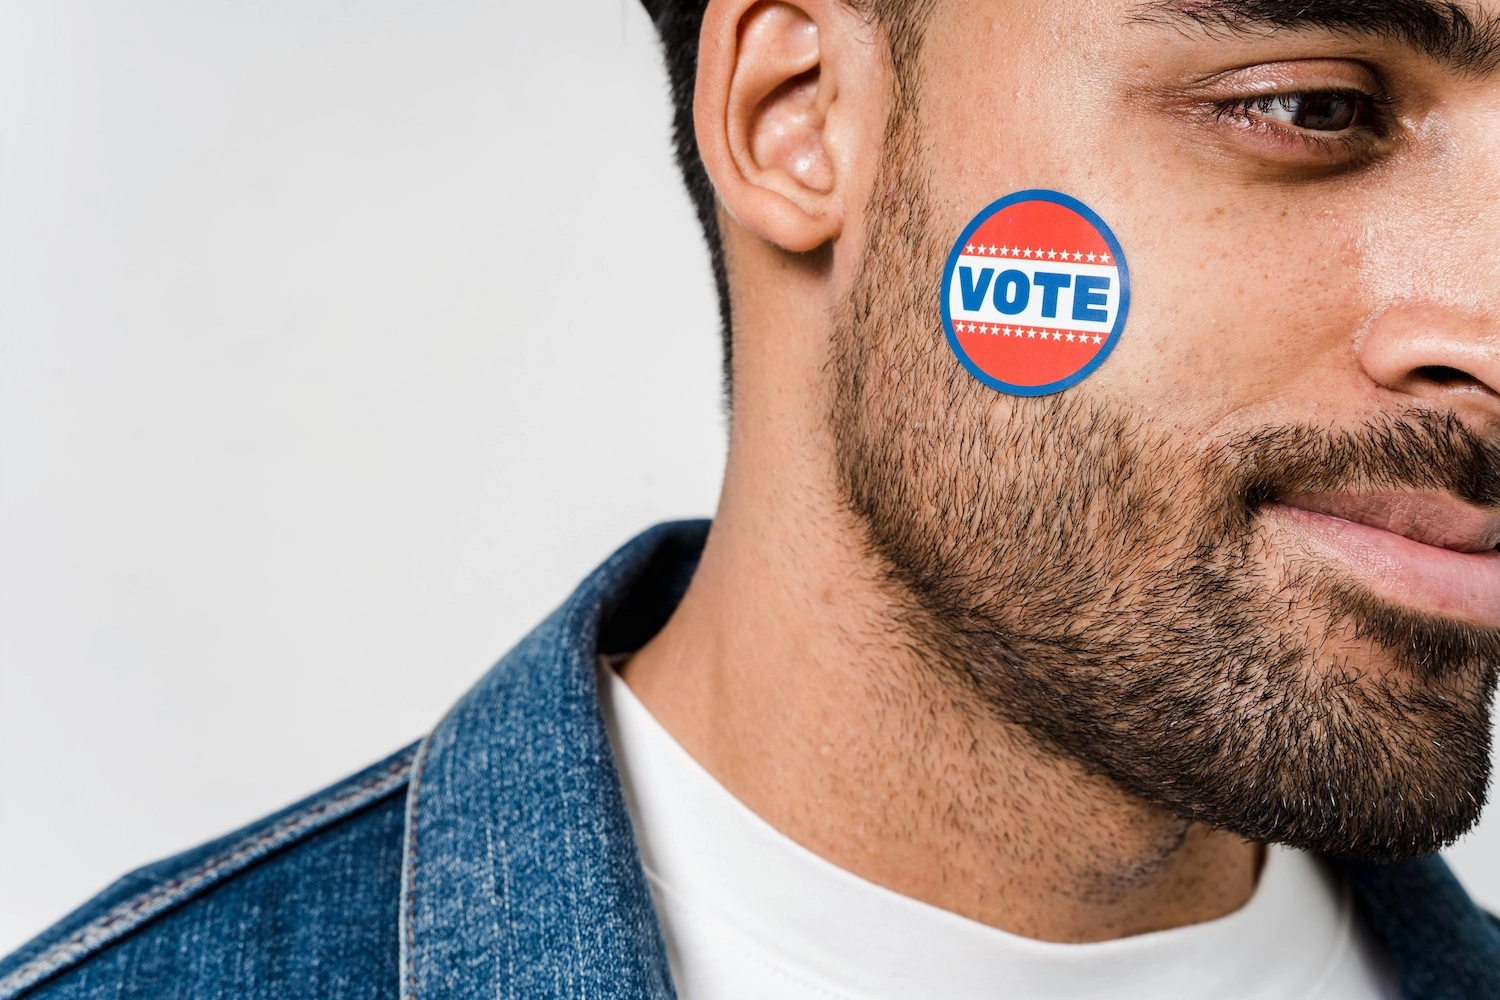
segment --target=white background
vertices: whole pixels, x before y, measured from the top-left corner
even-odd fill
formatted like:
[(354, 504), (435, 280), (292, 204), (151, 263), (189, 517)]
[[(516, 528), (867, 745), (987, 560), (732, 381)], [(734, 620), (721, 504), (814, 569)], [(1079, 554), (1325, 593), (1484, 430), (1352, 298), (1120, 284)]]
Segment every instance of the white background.
[[(158, 0), (25, 3), (0, 3), (0, 776), (0, 954), (11, 949), (128, 869), (240, 826), (409, 742), (606, 554), (649, 522), (711, 512), (723, 463), (716, 316), (706, 257), (670, 157), (666, 83), (649, 24), (632, 0)], [(1500, 822), (1493, 822), (1454, 853), (1464, 878), (1490, 906), (1500, 906)]]

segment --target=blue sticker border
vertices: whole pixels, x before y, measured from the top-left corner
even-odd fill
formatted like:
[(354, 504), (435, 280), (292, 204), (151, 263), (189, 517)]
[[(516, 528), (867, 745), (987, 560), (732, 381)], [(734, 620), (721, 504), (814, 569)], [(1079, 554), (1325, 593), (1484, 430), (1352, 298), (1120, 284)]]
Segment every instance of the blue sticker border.
[[(1120, 339), (1128, 315), (1131, 289), (1127, 260), (1114, 233), (1099, 215), (1082, 202), (1063, 193), (1047, 189), (1027, 189), (1010, 194), (993, 202), (976, 215), (955, 241), (944, 269), (940, 292), (940, 307), (944, 330), (950, 348), (965, 369), (977, 380), (998, 391), (1017, 396), (1036, 396), (1049, 395), (1067, 389), (1092, 374), (1108, 357)], [(1064, 379), (1038, 386), (1017, 385), (1004, 382), (984, 372), (968, 356), (957, 339), (950, 313), (949, 296), (953, 274), (962, 248), (982, 224), (1002, 209), (1025, 201), (1046, 201), (1071, 209), (1092, 224), (1112, 251), (1120, 276), (1120, 298), (1116, 321), (1100, 350), (1088, 364)]]

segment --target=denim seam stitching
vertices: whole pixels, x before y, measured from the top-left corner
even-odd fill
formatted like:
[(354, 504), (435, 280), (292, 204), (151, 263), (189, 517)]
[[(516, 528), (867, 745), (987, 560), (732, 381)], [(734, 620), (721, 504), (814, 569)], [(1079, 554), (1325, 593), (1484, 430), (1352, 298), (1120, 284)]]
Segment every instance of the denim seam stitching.
[(418, 806), (421, 793), (421, 783), (429, 756), (431, 740), (441, 728), (441, 724), (433, 735), (422, 741), (411, 763), (405, 826), (406, 843), (403, 861), (404, 875), (402, 882), (404, 928), (400, 938), (400, 960), (403, 974), (398, 987), (401, 1000), (416, 1000), (415, 951), (415, 911), (418, 817)]
[(386, 794), (406, 780), (412, 761), (408, 758), (396, 762), (384, 773), (371, 777), (354, 788), (282, 820), (269, 829), (237, 845), (226, 854), (212, 858), (196, 868), (118, 906), (0, 980), (0, 1000), (9, 1000), (89, 953), (118, 938), (226, 876)]

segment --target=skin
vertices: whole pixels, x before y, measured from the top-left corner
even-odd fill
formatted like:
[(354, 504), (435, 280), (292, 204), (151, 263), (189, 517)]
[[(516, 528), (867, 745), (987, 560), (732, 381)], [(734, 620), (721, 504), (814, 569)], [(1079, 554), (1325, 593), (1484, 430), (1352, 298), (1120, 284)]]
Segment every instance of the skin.
[[(871, 882), (1007, 931), (1055, 942), (1097, 941), (1213, 919), (1241, 907), (1254, 890), (1261, 847), (1170, 814), (1044, 746), (935, 677), (897, 611), (902, 602), (839, 493), (829, 416), (832, 319), (848, 295), (865, 241), (895, 77), (880, 29), (838, 0), (711, 0), (702, 31), (695, 117), (701, 153), (718, 194), (734, 315), (734, 407), (724, 491), (699, 571), (672, 621), (624, 667), (624, 679), (673, 736), (738, 798), (794, 841)], [(1137, 8), (1114, 0), (1062, 4), (939, 0), (927, 22), (917, 94), (937, 227), (955, 237), (980, 208), (1007, 192), (1039, 186), (1073, 193), (1108, 221), (1129, 253), (1134, 295), (1126, 334), (1106, 364), (1073, 391), (1124, 403), (1190, 441), (1206, 444), (1265, 425), (1302, 423), (1338, 427), (1419, 407), (1447, 412), (1489, 441), (1500, 431), (1500, 250), (1500, 81), (1488, 73), (1459, 70), (1390, 40), (1303, 30), (1244, 35), (1136, 20)], [(1495, 587), (1439, 550), (1384, 531), (1350, 542), (1324, 514), (1270, 509), (1261, 528), (1263, 557), (1272, 569), (1332, 568), (1400, 605), (1493, 627)], [(1215, 103), (1269, 92), (1378, 89), (1393, 98), (1388, 135), (1327, 147), (1252, 117), (1212, 114)], [(1446, 521), (1476, 515), (1439, 496), (1401, 518), (1440, 538)], [(1369, 671), (1394, 669), (1377, 647), (1358, 650)]]

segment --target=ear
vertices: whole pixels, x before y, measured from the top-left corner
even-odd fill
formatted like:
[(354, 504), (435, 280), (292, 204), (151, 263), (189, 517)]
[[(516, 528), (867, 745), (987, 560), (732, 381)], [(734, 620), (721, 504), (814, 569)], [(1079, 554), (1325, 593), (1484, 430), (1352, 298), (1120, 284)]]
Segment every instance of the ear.
[(793, 253), (813, 250), (840, 235), (844, 224), (841, 163), (848, 162), (840, 146), (838, 69), (830, 58), (829, 33), (844, 28), (848, 13), (844, 0), (710, 0), (701, 32), (694, 112), (699, 151), (721, 201), (736, 220), (763, 239)]

